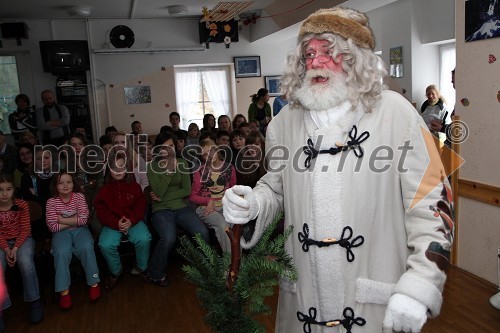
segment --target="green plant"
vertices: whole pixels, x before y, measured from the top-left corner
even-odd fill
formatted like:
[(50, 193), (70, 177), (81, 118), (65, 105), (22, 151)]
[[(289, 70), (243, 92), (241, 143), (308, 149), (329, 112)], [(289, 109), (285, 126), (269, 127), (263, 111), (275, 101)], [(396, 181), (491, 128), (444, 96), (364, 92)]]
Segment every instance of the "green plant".
[[(280, 277), (285, 277), (294, 281), (298, 278), (290, 256), (285, 252), (284, 247), (286, 240), (293, 230), (290, 226), (284, 233), (270, 239), (276, 226), (283, 214), (279, 214), (266, 229), (257, 244), (249, 251), (236, 260), (241, 260), (237, 276), (232, 280), (234, 284), (229, 282), (231, 256), (226, 253), (221, 256), (197, 235), (194, 243), (185, 236), (180, 239), (181, 245), (179, 252), (189, 263), (182, 268), (186, 275), (186, 279), (197, 286), (197, 295), (202, 305), (207, 311), (206, 321), (211, 328), (218, 332), (225, 333), (232, 333), (236, 332), (247, 333), (265, 332), (264, 327), (254, 319), (255, 315), (261, 313), (269, 314), (271, 310), (264, 302), (266, 297), (272, 295)], [(233, 256), (240, 256), (240, 250), (237, 254), (233, 249)], [(239, 244), (239, 236), (236, 240)]]

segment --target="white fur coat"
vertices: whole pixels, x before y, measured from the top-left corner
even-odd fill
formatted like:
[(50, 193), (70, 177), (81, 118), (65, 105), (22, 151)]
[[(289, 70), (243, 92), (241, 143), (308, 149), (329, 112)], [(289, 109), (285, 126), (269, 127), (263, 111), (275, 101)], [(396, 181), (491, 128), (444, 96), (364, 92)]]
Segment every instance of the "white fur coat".
[[(286, 248), (293, 258), (299, 279), (295, 282), (281, 281), (276, 333), (304, 332), (305, 326), (299, 318), (315, 313), (317, 322), (343, 319), (343, 310), (347, 307), (353, 308), (354, 316), (367, 320), (364, 326), (351, 326), (352, 333), (371, 333), (382, 332), (382, 324), (388, 299), (395, 292), (413, 297), (428, 307), (430, 317), (439, 314), (442, 299), (441, 294), (445, 279), (446, 253), (451, 247), (452, 232), (446, 228), (436, 207), (452, 203), (443, 199), (443, 185), (440, 181), (440, 172), (425, 173), (428, 164), (440, 165), (433, 154), (429, 154), (423, 139), (421, 128), (427, 128), (417, 112), (401, 95), (386, 90), (373, 112), (365, 114), (362, 110), (350, 113), (332, 126), (318, 127), (308, 111), (285, 108), (271, 122), (267, 131), (266, 147), (271, 170), (260, 181), (254, 190), (261, 206), (254, 235), (248, 243), (242, 242), (242, 247), (252, 247), (260, 237), (264, 229), (281, 210), (285, 210), (285, 227), (293, 226), (293, 232), (286, 244)], [(358, 126), (358, 135), (367, 130), (371, 135), (362, 145), (365, 157), (358, 159), (352, 150), (336, 155), (320, 154), (305, 168), (306, 155), (302, 149), (310, 138), (318, 149), (329, 149), (339, 143), (346, 143), (348, 134), (354, 124)], [(320, 247), (311, 244), (304, 252), (305, 223), (308, 228), (308, 238), (320, 241), (327, 238), (340, 239), (345, 226), (353, 230), (351, 240), (360, 235), (365, 239), (362, 245), (350, 249), (353, 260), (349, 263), (346, 248), (336, 245)], [(332, 328), (311, 324), (307, 328), (312, 332), (347, 332), (342, 325)], [(410, 206), (421, 183), (425, 183), (429, 189), (414, 208)]]

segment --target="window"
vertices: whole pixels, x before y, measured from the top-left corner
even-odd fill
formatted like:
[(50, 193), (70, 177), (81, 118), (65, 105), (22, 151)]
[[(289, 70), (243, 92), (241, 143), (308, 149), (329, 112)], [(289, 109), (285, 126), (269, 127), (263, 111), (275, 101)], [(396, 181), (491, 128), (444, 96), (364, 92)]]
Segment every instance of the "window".
[(202, 122), (204, 114), (212, 114), (217, 118), (222, 115), (229, 115), (231, 109), (229, 76), (230, 70), (230, 66), (220, 66), (206, 67), (197, 66), (193, 67), (175, 67), (175, 82), (177, 106), (177, 110), (180, 115), (181, 121), (180, 127), (186, 129), (193, 122), (197, 123), (201, 130), (203, 126)]
[(0, 55), (0, 130), (5, 134), (10, 133), (10, 128), (8, 122), (8, 118), (9, 114), (16, 110), (15, 98), (20, 92), (16, 56), (12, 55)]
[(455, 44), (454, 43), (450, 44), (440, 45), (440, 84), (441, 94), (445, 97), (449, 111), (454, 110), (456, 94), (455, 90), (451, 81), (451, 71), (455, 69), (456, 61), (456, 53)]

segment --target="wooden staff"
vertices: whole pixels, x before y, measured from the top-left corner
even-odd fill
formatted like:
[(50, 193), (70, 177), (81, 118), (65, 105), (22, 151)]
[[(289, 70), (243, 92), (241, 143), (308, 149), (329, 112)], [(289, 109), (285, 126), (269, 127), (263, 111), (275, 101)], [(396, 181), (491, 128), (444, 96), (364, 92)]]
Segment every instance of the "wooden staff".
[(236, 224), (238, 225), (233, 225), (233, 228), (226, 228), (225, 230), (231, 242), (231, 259), (230, 270), (228, 274), (227, 281), (227, 287), (229, 291), (232, 291), (234, 285), (236, 281), (238, 275), (241, 258), (241, 253), (240, 242), (242, 230), (242, 225)]

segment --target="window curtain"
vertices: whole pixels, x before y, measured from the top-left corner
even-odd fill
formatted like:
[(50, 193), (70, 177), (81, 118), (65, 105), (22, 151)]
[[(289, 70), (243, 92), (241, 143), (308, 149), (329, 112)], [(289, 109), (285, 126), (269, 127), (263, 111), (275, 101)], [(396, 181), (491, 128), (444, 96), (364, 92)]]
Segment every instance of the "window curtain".
[(199, 90), (201, 86), (201, 77), (198, 69), (195, 68), (191, 69), (187, 68), (175, 72), (176, 101), (177, 107), (177, 111), (180, 115), (180, 128), (185, 128), (188, 119), (190, 119), (193, 111), (195, 111), (198, 106), (199, 100)]
[(209, 98), (212, 104), (214, 110), (216, 114), (214, 116), (217, 118), (222, 115), (229, 115), (230, 112), (229, 107), (230, 104), (229, 99), (229, 90), (227, 82), (228, 69), (224, 68), (211, 68), (209, 69), (203, 69), (203, 80)]
[[(441, 58), (440, 71), (440, 88), (441, 94), (445, 97), (449, 111), (454, 110), (456, 95), (456, 93), (451, 82), (451, 71), (455, 69), (456, 61), (456, 52), (455, 43), (440, 46), (440, 54)], [(460, 78), (460, 73), (457, 73), (457, 77)]]

